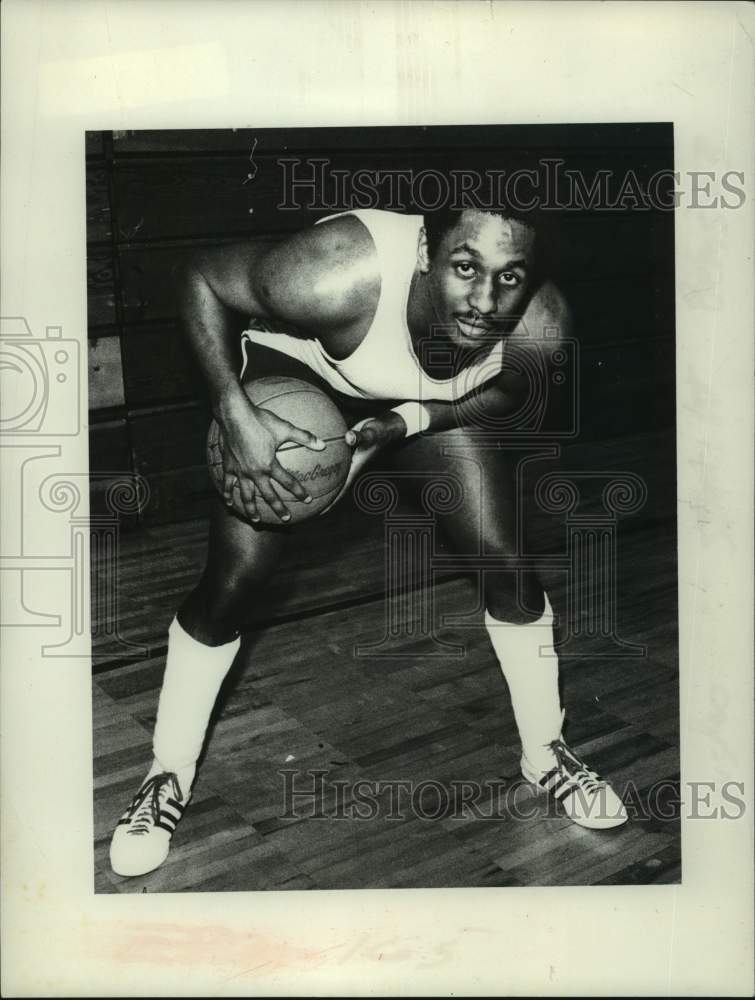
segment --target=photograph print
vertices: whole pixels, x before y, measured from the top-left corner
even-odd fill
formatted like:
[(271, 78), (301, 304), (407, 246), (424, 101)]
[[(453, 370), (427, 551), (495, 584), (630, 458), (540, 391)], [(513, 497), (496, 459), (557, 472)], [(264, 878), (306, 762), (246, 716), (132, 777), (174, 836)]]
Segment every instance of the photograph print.
[(86, 133), (95, 892), (108, 893), (681, 883), (675, 413), (674, 212), (679, 200), (671, 123), (112, 131)]

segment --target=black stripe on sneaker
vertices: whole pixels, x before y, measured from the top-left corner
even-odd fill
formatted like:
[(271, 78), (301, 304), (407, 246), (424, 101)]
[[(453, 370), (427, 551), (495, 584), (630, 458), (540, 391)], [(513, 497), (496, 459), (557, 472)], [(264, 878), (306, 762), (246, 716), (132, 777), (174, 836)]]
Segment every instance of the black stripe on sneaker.
[(559, 796), (559, 801), (563, 802), (566, 798), (577, 790), (577, 785), (573, 783), (569, 785), (561, 796)]
[(558, 797), (565, 785), (569, 783), (567, 779), (561, 776), (546, 789), (549, 794), (555, 797)]
[(560, 775), (558, 768), (554, 768), (539, 780), (539, 783), (542, 787), (547, 788), (548, 784), (554, 776)]
[(155, 827), (161, 828), (165, 830), (171, 834), (175, 831), (175, 825), (169, 826), (161, 820), (155, 823)]
[(185, 807), (185, 805), (172, 798), (168, 798), (165, 804), (169, 805), (179, 812), (181, 815)]

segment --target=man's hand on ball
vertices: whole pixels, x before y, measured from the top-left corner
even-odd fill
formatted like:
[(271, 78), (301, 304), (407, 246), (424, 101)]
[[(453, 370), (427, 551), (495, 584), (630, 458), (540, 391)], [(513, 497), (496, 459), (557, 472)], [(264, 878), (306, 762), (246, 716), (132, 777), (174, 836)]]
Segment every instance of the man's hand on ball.
[(383, 414), (360, 421), (347, 431), (345, 437), (346, 443), (354, 448), (349, 471), (346, 481), (334, 500), (320, 513), (325, 513), (346, 493), (359, 473), (375, 456), (383, 447), (404, 439), (406, 432), (406, 424), (400, 415), (389, 409)]
[(326, 444), (315, 435), (292, 424), (269, 411), (246, 402), (245, 413), (229, 414), (223, 422), (223, 496), (227, 505), (234, 506), (234, 490), (238, 491), (241, 504), (250, 521), (256, 523), (261, 521), (254, 498), (260, 495), (282, 521), (289, 521), (290, 514), (279, 489), (306, 503), (311, 501), (309, 494), (299, 481), (280, 464), (276, 454), (279, 448), (286, 443), (298, 444), (316, 451), (324, 450)]
[(382, 414), (360, 421), (346, 432), (345, 439), (347, 443), (355, 448), (352, 464), (362, 456), (368, 453), (371, 458), (380, 448), (403, 439), (406, 433), (406, 425), (401, 416), (391, 409)]

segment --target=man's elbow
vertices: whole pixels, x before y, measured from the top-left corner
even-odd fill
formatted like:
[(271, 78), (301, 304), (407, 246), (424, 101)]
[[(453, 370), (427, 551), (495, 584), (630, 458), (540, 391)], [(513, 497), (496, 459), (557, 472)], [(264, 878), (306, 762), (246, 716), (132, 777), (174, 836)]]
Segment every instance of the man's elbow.
[(174, 264), (171, 270), (171, 274), (174, 285), (178, 288), (187, 288), (199, 282), (207, 283), (203, 273), (201, 253), (195, 252), (179, 260)]

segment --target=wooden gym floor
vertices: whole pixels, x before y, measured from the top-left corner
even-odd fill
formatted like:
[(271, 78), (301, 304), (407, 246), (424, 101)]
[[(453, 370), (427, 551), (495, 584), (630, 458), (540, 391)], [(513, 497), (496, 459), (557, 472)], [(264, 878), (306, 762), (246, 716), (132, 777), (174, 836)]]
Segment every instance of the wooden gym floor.
[[(587, 645), (561, 661), (568, 741), (626, 797), (632, 818), (624, 827), (600, 833), (578, 828), (519, 783), (517, 741), (506, 688), (480, 620), (475, 578), (450, 572), (439, 578), (434, 591), (435, 617), (468, 612), (477, 627), (439, 626), (438, 638), (464, 646), (465, 656), (416, 656), (435, 651), (427, 636), (407, 635), (396, 658), (354, 656), (354, 645), (379, 640), (385, 628), (383, 520), (346, 508), (342, 518), (329, 517), (327, 535), (303, 526), (270, 589), (224, 687), (190, 805), (174, 837), (169, 860), (145, 878), (121, 879), (109, 870), (107, 851), (112, 828), (141, 781), (151, 758), (151, 736), (163, 667), (167, 627), (181, 598), (193, 586), (204, 559), (206, 523), (201, 520), (125, 533), (119, 551), (119, 637), (145, 648), (138, 658), (105, 634), (95, 638), (93, 676), (95, 891), (106, 893), (360, 888), (639, 884), (681, 881), (680, 820), (670, 803), (679, 780), (677, 635), (676, 504), (673, 431), (567, 447), (563, 452), (562, 470), (628, 471), (643, 476), (649, 492), (643, 509), (618, 521), (618, 630), (622, 639), (647, 646), (645, 658), (595, 657)], [(286, 815), (285, 784), (312, 788), (311, 771), (324, 772), (319, 812), (314, 799), (299, 798), (294, 815)], [(564, 525), (552, 519), (534, 531), (533, 551), (564, 552)], [(361, 819), (351, 796), (353, 781), (373, 782), (375, 816)], [(544, 573), (556, 612), (566, 614), (566, 580), (559, 569)], [(451, 794), (476, 782), (476, 810), (463, 810)], [(390, 782), (429, 782), (413, 811), (406, 788)], [(602, 483), (597, 480), (587, 504), (599, 509)], [(103, 624), (93, 608), (95, 630)]]

